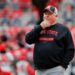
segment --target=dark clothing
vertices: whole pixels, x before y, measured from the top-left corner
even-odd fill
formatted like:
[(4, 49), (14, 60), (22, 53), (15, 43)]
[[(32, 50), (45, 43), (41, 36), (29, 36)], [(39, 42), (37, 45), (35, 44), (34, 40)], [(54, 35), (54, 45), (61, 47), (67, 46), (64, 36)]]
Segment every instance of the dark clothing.
[(39, 12), (40, 19), (38, 23), (36, 24), (40, 24), (42, 22), (43, 18), (43, 11), (46, 6), (48, 2), (49, 1), (51, 0), (32, 0), (32, 4), (38, 8)]
[(43, 30), (41, 26), (37, 26), (30, 32), (26, 35), (26, 39), (27, 43), (31, 44), (34, 43), (35, 43), (34, 54), (34, 60), (35, 68), (40, 69), (49, 69), (55, 67), (59, 65), (64, 67), (65, 69), (69, 63), (72, 59), (74, 55), (74, 47), (72, 39), (71, 34), (67, 27), (66, 27), (61, 24), (57, 23), (57, 24), (50, 26), (52, 27), (47, 27), (47, 28)]

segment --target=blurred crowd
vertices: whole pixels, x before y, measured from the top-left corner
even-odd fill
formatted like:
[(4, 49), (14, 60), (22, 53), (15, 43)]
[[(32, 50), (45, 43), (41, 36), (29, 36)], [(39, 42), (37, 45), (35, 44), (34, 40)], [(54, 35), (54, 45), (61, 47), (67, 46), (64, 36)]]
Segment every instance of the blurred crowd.
[[(43, 17), (43, 11), (44, 7), (48, 5), (52, 5), (58, 8), (59, 12), (59, 13), (58, 17), (59, 15), (58, 22), (59, 22), (66, 26), (70, 29), (73, 39), (74, 45), (75, 47), (75, 3), (74, 5), (75, 1), (75, 0), (0, 0), (0, 75), (35, 75), (33, 60), (33, 56), (34, 44), (30, 45), (25, 42), (25, 37), (26, 33), (27, 33), (33, 29), (35, 25), (39, 25), (42, 20), (43, 20), (42, 15)], [(75, 56), (74, 58), (70, 64), (67, 70), (66, 71), (65, 75), (75, 75)]]

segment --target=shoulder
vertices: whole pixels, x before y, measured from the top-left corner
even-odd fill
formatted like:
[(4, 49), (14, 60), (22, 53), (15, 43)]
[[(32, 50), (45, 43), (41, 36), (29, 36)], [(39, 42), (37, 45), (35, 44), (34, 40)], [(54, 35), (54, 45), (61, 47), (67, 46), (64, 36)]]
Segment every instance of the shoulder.
[(60, 34), (61, 36), (61, 34), (65, 36), (65, 35), (70, 34), (71, 34), (71, 33), (68, 27), (62, 24), (58, 23), (57, 22), (57, 27), (56, 28)]
[(69, 28), (66, 26), (60, 23), (57, 23), (58, 29), (59, 27), (62, 31), (62, 29), (66, 31), (69, 31)]

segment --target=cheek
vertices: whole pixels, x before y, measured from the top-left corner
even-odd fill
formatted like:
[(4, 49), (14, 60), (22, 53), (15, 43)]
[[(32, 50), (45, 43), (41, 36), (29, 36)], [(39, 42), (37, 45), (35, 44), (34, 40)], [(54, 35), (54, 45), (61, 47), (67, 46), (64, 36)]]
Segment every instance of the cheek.
[(49, 20), (53, 20), (55, 18), (53, 16), (49, 16), (48, 19)]
[(50, 16), (49, 19), (53, 21), (57, 18), (54, 16)]

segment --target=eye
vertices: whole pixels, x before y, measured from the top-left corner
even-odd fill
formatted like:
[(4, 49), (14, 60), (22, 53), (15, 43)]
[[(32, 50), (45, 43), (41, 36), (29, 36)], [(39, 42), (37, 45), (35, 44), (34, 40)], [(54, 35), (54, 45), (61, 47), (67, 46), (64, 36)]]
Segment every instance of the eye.
[(45, 12), (45, 15), (49, 14), (47, 13), (49, 12)]

